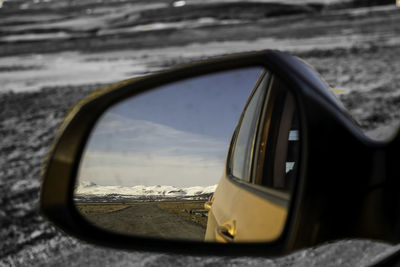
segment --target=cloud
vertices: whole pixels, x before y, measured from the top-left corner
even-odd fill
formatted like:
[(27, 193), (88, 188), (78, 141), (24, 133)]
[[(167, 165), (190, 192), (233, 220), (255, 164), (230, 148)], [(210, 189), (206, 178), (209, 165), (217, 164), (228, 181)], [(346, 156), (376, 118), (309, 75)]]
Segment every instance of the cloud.
[(168, 126), (148, 121), (131, 119), (117, 114), (107, 113), (97, 125), (85, 150), (79, 171), (79, 180), (89, 180), (102, 185), (117, 185), (132, 186), (141, 184), (146, 185), (156, 185), (160, 184), (180, 186), (209, 185), (218, 183), (224, 168), (225, 157), (228, 145), (223, 142), (207, 136), (181, 131)]
[(216, 153), (221, 153), (225, 155), (227, 144), (214, 138), (203, 135), (181, 131), (165, 125), (148, 121), (132, 119), (116, 114), (110, 113), (106, 113), (95, 129), (90, 139), (87, 149), (89, 151), (116, 152), (127, 153), (134, 151), (149, 153), (166, 154), (176, 153), (183, 154), (198, 154), (208, 155)]

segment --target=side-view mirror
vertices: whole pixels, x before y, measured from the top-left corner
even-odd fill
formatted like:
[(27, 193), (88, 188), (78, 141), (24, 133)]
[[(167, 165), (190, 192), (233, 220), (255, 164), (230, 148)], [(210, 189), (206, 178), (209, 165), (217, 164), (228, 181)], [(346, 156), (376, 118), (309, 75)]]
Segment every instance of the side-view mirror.
[(394, 189), (399, 185), (396, 147), (400, 146), (397, 138), (385, 143), (379, 143), (368, 138), (360, 131), (329, 89), (308, 66), (295, 57), (276, 51), (259, 52), (234, 55), (183, 66), (137, 79), (127, 80), (96, 92), (72, 108), (61, 125), (44, 166), (40, 206), (42, 214), (66, 232), (87, 241), (119, 248), (197, 254), (234, 255), (276, 255), (323, 242), (343, 238), (371, 238), (391, 242), (399, 241), (397, 209), (399, 200)]

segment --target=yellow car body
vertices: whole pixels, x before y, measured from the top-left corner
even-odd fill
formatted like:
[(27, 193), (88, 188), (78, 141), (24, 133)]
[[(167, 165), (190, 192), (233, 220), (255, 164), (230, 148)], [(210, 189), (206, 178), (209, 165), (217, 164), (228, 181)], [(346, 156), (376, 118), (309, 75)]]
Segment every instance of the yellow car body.
[[(215, 192), (212, 206), (209, 212), (205, 241), (209, 241), (228, 242), (223, 238), (224, 231), (218, 231), (220, 226), (230, 229), (235, 242), (263, 242), (277, 239), (281, 235), (287, 215), (287, 209), (282, 201), (274, 201), (265, 197), (262, 197), (236, 184), (225, 176), (221, 180)], [(278, 192), (273, 192), (270, 190), (269, 194), (276, 194), (278, 198), (289, 199), (288, 195)], [(259, 186), (253, 190), (259, 190), (262, 192), (269, 189)]]

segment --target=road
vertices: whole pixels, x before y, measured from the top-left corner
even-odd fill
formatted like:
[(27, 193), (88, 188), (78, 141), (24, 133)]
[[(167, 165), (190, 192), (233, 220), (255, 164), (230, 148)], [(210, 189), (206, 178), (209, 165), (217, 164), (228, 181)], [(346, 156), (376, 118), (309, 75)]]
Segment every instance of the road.
[(147, 236), (159, 238), (174, 239), (204, 240), (205, 228), (188, 220), (183, 218), (178, 215), (169, 213), (157, 207), (157, 203), (144, 203), (111, 212), (89, 216), (88, 219), (100, 227), (110, 230), (126, 234)]

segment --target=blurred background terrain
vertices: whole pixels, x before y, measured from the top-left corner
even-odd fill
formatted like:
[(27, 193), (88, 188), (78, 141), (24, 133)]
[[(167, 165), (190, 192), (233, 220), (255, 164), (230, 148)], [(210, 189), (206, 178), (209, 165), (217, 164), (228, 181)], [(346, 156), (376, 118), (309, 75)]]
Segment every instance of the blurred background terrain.
[(398, 126), (400, 117), (400, 66), (400, 10), (393, 0), (302, 1), (290, 0), (275, 3), (271, 1), (199, 0), (148, 0), (8, 0), (0, 3), (0, 258), (0, 266), (65, 266), (100, 266), (213, 265), (317, 266), (346, 266), (365, 265), (392, 249), (391, 245), (365, 240), (345, 240), (300, 251), (283, 257), (270, 259), (252, 258), (193, 257), (151, 253), (127, 252), (103, 248), (83, 243), (58, 231), (38, 215), (41, 164), (59, 124), (70, 107), (99, 87), (128, 78), (155, 72), (164, 68), (187, 62), (238, 52), (277, 49), (299, 56), (313, 66), (331, 86), (341, 92), (337, 96), (368, 135), (381, 139), (390, 137)]

